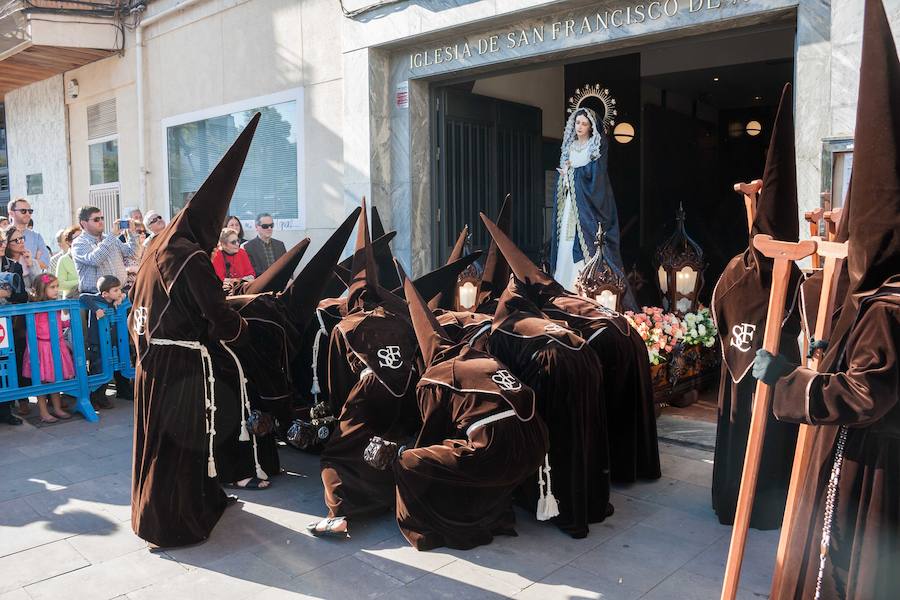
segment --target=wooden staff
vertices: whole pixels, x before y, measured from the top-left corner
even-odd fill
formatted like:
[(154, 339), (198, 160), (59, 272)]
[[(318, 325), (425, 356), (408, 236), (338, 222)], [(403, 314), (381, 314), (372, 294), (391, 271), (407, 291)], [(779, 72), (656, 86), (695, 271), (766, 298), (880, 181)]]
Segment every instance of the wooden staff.
[(828, 241), (835, 241), (842, 214), (842, 208), (838, 207), (830, 211), (826, 211), (823, 216), (824, 216), (826, 223), (827, 235)]
[[(771, 388), (760, 379), (756, 384), (751, 420), (740, 487), (721, 596), (721, 600), (734, 600), (737, 592), (746, 540), (758, 476), (764, 435), (771, 402)], [(772, 354), (778, 354), (780, 344), (781, 330), (792, 261), (798, 261), (816, 252), (816, 242), (809, 240), (796, 243), (777, 241), (768, 235), (758, 234), (753, 239), (753, 246), (765, 256), (774, 259), (774, 265), (763, 342), (763, 347)]]
[[(820, 237), (820, 221), (824, 218), (825, 210), (821, 208), (817, 208), (812, 211), (805, 212), (804, 216), (809, 225), (811, 239)], [(811, 261), (813, 269), (821, 269), (821, 264), (820, 255), (817, 253), (812, 255)]]
[(762, 187), (762, 180), (757, 179), (747, 183), (738, 183), (734, 184), (734, 191), (743, 195), (747, 217), (748, 229), (752, 235), (752, 228), (755, 217), (756, 207), (758, 199), (758, 195)]
[[(799, 506), (800, 493), (805, 484), (805, 478), (812, 449), (812, 426), (802, 424), (799, 429), (786, 505), (777, 552), (770, 596), (771, 600), (780, 600), (778, 595), (782, 582), (786, 555), (791, 543), (792, 528)], [(824, 340), (830, 335), (838, 285), (837, 283), (843, 262), (847, 258), (848, 244), (817, 240), (817, 254), (824, 258), (823, 278), (814, 336), (816, 340)], [(817, 348), (808, 364), (809, 368), (818, 371), (820, 362), (825, 350), (821, 348)]]

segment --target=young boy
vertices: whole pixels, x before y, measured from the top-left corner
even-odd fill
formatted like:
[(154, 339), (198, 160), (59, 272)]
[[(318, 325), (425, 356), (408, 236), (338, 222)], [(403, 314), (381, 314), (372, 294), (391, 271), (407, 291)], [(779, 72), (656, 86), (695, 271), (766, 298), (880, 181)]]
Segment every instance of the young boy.
[[(108, 275), (99, 277), (97, 284), (99, 294), (83, 293), (80, 297), (89, 307), (87, 332), (88, 348), (89, 374), (96, 374), (102, 370), (101, 355), (99, 337), (99, 320), (105, 317), (106, 311), (119, 306), (125, 297), (121, 283), (118, 278)], [(91, 394), (91, 402), (95, 409), (112, 409), (113, 405), (106, 395), (107, 384), (104, 384)], [(116, 383), (117, 397), (130, 400), (133, 396), (131, 381), (116, 371), (114, 375)], [(117, 337), (116, 325), (110, 324), (110, 333), (114, 348)]]

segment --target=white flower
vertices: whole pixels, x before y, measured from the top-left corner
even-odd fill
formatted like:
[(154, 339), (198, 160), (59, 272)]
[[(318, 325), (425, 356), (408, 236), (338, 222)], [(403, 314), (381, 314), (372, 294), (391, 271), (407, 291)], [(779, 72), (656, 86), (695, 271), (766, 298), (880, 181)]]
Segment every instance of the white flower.
[(706, 328), (703, 323), (699, 324), (697, 328), (697, 332), (702, 336), (706, 334)]

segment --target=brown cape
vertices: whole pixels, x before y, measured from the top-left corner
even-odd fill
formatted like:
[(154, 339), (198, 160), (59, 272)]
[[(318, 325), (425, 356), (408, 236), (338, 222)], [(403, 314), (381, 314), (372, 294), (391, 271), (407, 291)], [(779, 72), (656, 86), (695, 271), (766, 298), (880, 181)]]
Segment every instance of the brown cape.
[[(598, 357), (581, 337), (559, 322), (548, 319), (523, 295), (522, 284), (513, 278), (501, 296), (488, 343), (489, 352), (509, 367), (510, 371), (536, 392), (538, 412), (548, 426), (551, 444), (549, 460), (552, 471), (553, 492), (559, 503), (560, 515), (553, 520), (558, 527), (575, 538), (583, 538), (588, 534), (589, 524), (603, 521), (613, 511), (610, 503), (610, 464), (606, 414), (602, 380), (602, 367)], [(523, 491), (530, 508), (537, 506), (538, 491), (534, 481), (525, 484)]]

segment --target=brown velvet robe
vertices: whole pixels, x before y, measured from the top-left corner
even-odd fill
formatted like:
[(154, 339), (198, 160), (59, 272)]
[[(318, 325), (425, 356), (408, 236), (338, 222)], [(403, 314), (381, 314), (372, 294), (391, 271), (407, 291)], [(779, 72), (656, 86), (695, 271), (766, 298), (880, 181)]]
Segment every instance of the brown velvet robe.
[(150, 338), (197, 341), (208, 347), (225, 342), (231, 345), (241, 343), (246, 324), (226, 303), (219, 281), (207, 256), (199, 248), (192, 254), (187, 246), (169, 262), (157, 266), (154, 255), (147, 258), (138, 274), (132, 297), (131, 330), (135, 338), (138, 358), (135, 377), (135, 431), (132, 494), (132, 527), (137, 535), (148, 542), (164, 547), (191, 544), (206, 540), (226, 506), (226, 496), (217, 479), (208, 476), (208, 435), (206, 431), (205, 374), (200, 352), (194, 349), (150, 344)]
[(900, 453), (900, 362), (900, 294), (895, 287), (891, 295), (876, 295), (863, 303), (861, 314), (850, 332), (843, 350), (843, 359), (833, 373), (819, 373), (800, 367), (778, 381), (775, 389), (773, 411), (778, 418), (786, 421), (820, 426), (812, 429), (814, 440), (806, 487), (802, 490), (793, 535), (794, 546), (788, 549), (781, 598), (812, 598), (815, 592), (828, 482), (832, 468), (839, 425), (848, 426), (822, 592), (824, 599), (871, 600), (900, 598)]
[(613, 482), (628, 483), (641, 479), (658, 479), (661, 475), (650, 365), (645, 343), (622, 315), (605, 309), (591, 300), (578, 296), (564, 293), (547, 298), (542, 310), (552, 319), (560, 319), (587, 341), (599, 358), (603, 374), (603, 394), (609, 431), (611, 478)]
[(394, 482), (392, 472), (374, 469), (363, 461), (363, 453), (372, 436), (378, 435), (391, 440), (404, 440), (417, 429), (415, 401), (415, 384), (417, 377), (417, 346), (414, 334), (408, 321), (380, 307), (371, 310), (355, 312), (344, 318), (332, 332), (328, 352), (329, 361), (328, 378), (330, 402), (335, 415), (339, 415), (337, 426), (321, 454), (321, 473), (330, 517), (366, 515), (390, 508), (394, 502)]
[[(547, 424), (549, 431), (553, 492), (558, 501), (560, 514), (552, 520), (559, 528), (575, 538), (583, 538), (589, 533), (589, 524), (603, 521), (613, 511), (610, 503), (610, 465), (607, 422), (602, 380), (603, 370), (598, 357), (582, 338), (559, 322), (548, 319), (521, 293), (522, 284), (513, 278), (500, 299), (488, 345), (490, 353), (508, 366), (510, 371), (536, 392), (538, 413)], [(535, 508), (538, 498), (536, 481), (530, 481), (522, 488), (529, 508)]]
[[(546, 427), (535, 413), (535, 396), (533, 391), (514, 378), (504, 377), (504, 385), (517, 389), (502, 389), (493, 378), (506, 368), (490, 355), (465, 346), (458, 356), (440, 361), (425, 372), (416, 389), (422, 425), (415, 447), (405, 451), (394, 466), (393, 473), (396, 480), (397, 519), (403, 535), (417, 550), (427, 550), (443, 546), (460, 549), (467, 549), (490, 543), (496, 534), (514, 535), (515, 519), (511, 503), (513, 491), (525, 480), (534, 477), (545, 456), (548, 444)], [(466, 432), (468, 428), (481, 419), (512, 409), (515, 414)]]

